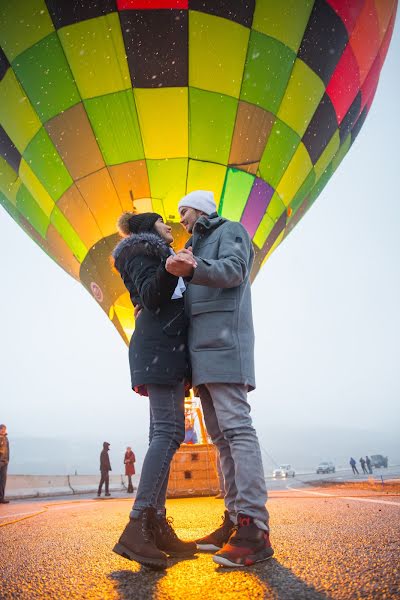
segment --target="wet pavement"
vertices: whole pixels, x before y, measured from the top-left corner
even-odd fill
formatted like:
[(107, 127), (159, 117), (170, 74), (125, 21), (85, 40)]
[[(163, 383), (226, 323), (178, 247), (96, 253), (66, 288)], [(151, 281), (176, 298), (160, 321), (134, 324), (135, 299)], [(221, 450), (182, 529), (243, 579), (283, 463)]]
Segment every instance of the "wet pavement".
[[(335, 598), (400, 598), (399, 552), (400, 528), (400, 496), (357, 490), (337, 493), (334, 488), (313, 488), (296, 482), (285, 483), (270, 493), (269, 505), (275, 558), (248, 569), (229, 570), (217, 567), (208, 554), (199, 554), (191, 560), (170, 560), (168, 571), (154, 572), (117, 556), (111, 550), (126, 522), (131, 499), (96, 500), (92, 499), (16, 502), (0, 507), (0, 544), (1, 550), (0, 599), (44, 599), (111, 599), (210, 600), (275, 598), (287, 600)], [(223, 510), (223, 502), (212, 497), (168, 500), (168, 513), (173, 517), (177, 533), (186, 540), (202, 536), (219, 524)]]

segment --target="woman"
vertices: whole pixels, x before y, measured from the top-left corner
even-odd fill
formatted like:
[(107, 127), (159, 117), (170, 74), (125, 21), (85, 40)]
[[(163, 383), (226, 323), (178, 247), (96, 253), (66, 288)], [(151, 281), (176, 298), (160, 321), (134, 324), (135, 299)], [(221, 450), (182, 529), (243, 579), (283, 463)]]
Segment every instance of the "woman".
[[(136, 319), (136, 327), (130, 342), (129, 353), (132, 387), (139, 394), (148, 396), (150, 405), (150, 443), (144, 462), (135, 502), (130, 515), (130, 519), (114, 549), (116, 553), (150, 567), (158, 569), (167, 567), (167, 556), (192, 556), (196, 551), (196, 543), (179, 541), (174, 531), (170, 519), (166, 519), (165, 502), (171, 460), (184, 438), (184, 407), (185, 385), (188, 376), (187, 333), (183, 295), (185, 288), (183, 280), (167, 272), (165, 268), (166, 259), (173, 253), (170, 245), (173, 241), (170, 227), (164, 223), (161, 216), (155, 213), (136, 214), (127, 212), (120, 216), (117, 226), (124, 238), (113, 251), (114, 263), (128, 289), (133, 305), (142, 307)], [(185, 258), (195, 266), (195, 260), (190, 258)]]
[(128, 478), (128, 490), (127, 488), (128, 493), (133, 493), (132, 477), (135, 473), (135, 467), (134, 465), (136, 460), (135, 455), (131, 448), (132, 447), (127, 447), (124, 457), (125, 474)]

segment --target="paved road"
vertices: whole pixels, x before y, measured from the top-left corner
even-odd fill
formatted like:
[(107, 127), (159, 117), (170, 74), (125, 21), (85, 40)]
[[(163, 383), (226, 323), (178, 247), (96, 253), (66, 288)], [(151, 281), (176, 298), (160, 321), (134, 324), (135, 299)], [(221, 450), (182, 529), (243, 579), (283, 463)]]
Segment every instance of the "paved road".
[(276, 480), (271, 477), (266, 478), (268, 489), (273, 490), (277, 490), (285, 487), (286, 483), (294, 481), (303, 483), (331, 481), (336, 482), (364, 482), (372, 480), (379, 481), (383, 480), (383, 486), (389, 479), (400, 479), (400, 465), (396, 466), (391, 466), (387, 468), (373, 469), (373, 475), (353, 475), (352, 470), (351, 469), (339, 470), (334, 473), (326, 474), (306, 473), (296, 474), (294, 478), (290, 478), (287, 480), (278, 479)]
[[(171, 562), (166, 573), (155, 573), (117, 556), (110, 551), (125, 524), (131, 499), (83, 500), (15, 502), (0, 507), (0, 599), (5, 600), (67, 599), (172, 600), (237, 600), (270, 598), (288, 600), (336, 598), (340, 599), (363, 598), (379, 599), (400, 597), (399, 551), (400, 529), (400, 497), (356, 490), (350, 493), (327, 488), (312, 488), (291, 480), (270, 493), (269, 507), (273, 528), (272, 538), (276, 553), (272, 560), (247, 570), (227, 570), (217, 567), (208, 555), (200, 554), (195, 559)], [(205, 534), (219, 522), (223, 509), (223, 501), (207, 498), (169, 500), (168, 513), (173, 516), (177, 530), (182, 537), (187, 539)]]

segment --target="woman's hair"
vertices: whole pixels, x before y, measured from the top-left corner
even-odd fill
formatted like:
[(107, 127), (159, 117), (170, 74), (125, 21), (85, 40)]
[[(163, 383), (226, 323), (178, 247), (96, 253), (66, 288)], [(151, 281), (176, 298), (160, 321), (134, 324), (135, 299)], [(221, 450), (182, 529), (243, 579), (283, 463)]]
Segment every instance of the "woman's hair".
[(134, 234), (153, 231), (155, 223), (162, 218), (158, 213), (152, 212), (139, 213), (127, 211), (120, 216), (117, 222), (117, 227), (121, 236), (126, 237), (132, 234)]
[(129, 221), (131, 217), (132, 217), (137, 213), (129, 211), (125, 211), (127, 212), (122, 213), (118, 219), (117, 222), (117, 228), (120, 234), (120, 235), (125, 237), (130, 235), (131, 232), (130, 229)]

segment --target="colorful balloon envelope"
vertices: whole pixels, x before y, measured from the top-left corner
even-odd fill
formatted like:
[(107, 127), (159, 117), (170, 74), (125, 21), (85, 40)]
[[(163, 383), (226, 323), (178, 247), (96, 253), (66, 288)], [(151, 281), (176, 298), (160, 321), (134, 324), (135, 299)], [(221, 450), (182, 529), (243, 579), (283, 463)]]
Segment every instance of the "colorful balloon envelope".
[(134, 327), (132, 306), (119, 275), (111, 270), (109, 256), (118, 238), (115, 222), (123, 210), (157, 211), (172, 225), (178, 248), (185, 240), (177, 209), (178, 198), (195, 189), (213, 190), (221, 216), (242, 222), (250, 234), (255, 248), (254, 278), (264, 261), (300, 220), (314, 202), (354, 142), (370, 108), (393, 30), (398, 0), (0, 0), (0, 201), (9, 214), (50, 257), (87, 288), (127, 342)]

